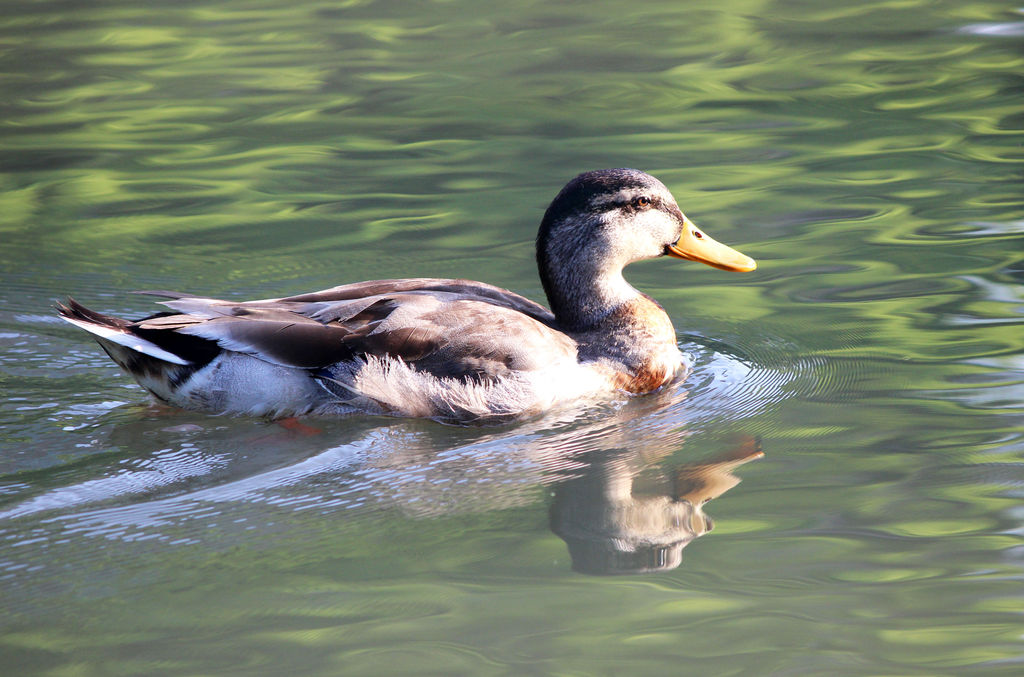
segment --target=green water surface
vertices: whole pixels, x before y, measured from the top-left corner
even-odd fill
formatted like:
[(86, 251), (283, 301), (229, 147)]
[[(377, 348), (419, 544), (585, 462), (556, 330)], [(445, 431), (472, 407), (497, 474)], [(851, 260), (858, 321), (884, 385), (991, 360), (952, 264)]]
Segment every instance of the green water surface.
[[(942, 0), (631, 2), (306, 1), (62, 2), (0, 3), (0, 674), (62, 676), (175, 675), (843, 675), (1020, 674), (1024, 669), (1024, 14), (1011, 2)], [(157, 308), (129, 290), (172, 289), (236, 299), (282, 296), (364, 279), (421, 276), (477, 278), (543, 301), (531, 247), (543, 209), (563, 184), (581, 170), (619, 166), (642, 168), (666, 182), (695, 223), (758, 260), (758, 271), (742, 276), (670, 259), (636, 264), (627, 277), (665, 306), (695, 367), (688, 381), (657, 394), (485, 429), (367, 417), (304, 421), (312, 430), (158, 408), (84, 333), (58, 320), (50, 305), (69, 294), (102, 311), (136, 318)]]

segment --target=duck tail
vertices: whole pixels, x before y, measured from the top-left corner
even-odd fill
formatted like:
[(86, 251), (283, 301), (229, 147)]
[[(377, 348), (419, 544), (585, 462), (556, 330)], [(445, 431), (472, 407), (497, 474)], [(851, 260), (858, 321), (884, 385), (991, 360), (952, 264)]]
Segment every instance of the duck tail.
[(92, 334), (113, 359), (123, 367), (132, 371), (128, 364), (134, 361), (128, 357), (132, 354), (135, 356), (144, 355), (161, 361), (179, 365), (190, 365), (192, 362), (155, 344), (133, 331), (135, 323), (121, 318), (103, 314), (88, 308), (68, 296), (67, 302), (54, 304), (62, 319)]

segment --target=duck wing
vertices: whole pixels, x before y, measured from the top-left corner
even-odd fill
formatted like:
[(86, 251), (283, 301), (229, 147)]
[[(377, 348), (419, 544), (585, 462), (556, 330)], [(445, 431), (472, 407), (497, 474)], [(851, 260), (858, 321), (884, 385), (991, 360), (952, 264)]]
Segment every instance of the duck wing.
[(524, 297), (502, 288), (476, 281), (460, 279), (408, 278), (377, 280), (348, 284), (321, 291), (283, 298), (275, 301), (288, 302), (338, 302), (349, 301), (404, 292), (426, 293), (433, 292), (454, 294), (467, 299), (473, 299), (518, 311), (552, 327), (555, 323), (553, 314), (545, 307)]
[(249, 354), (279, 365), (314, 370), (364, 360), (369, 356), (398, 358), (417, 369), (440, 377), (491, 380), (513, 371), (538, 369), (557, 360), (576, 357), (576, 342), (553, 327), (554, 318), (546, 308), (514, 293), (483, 283), (460, 280), (415, 279), (363, 282), (298, 296), (240, 303), (161, 292), (152, 293), (171, 299), (163, 303), (177, 313), (162, 314), (133, 323), (133, 328), (160, 346), (159, 335), (166, 331), (211, 340), (224, 349)]

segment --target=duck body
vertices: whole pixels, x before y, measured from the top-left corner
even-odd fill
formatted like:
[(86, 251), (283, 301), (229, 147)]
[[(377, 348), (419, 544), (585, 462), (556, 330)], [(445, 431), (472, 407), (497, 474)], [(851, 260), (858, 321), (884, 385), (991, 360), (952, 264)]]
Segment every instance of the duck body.
[[(71, 299), (57, 308), (64, 319), (92, 333), (110, 357), (157, 398), (171, 405), (208, 412), (276, 417), (303, 415), (341, 415), (360, 412), (467, 422), (500, 421), (527, 417), (561, 404), (623, 391), (638, 394), (654, 391), (675, 378), (684, 367), (672, 323), (658, 303), (623, 280), (621, 269), (632, 261), (669, 254), (733, 270), (753, 270), (753, 261), (703, 235), (682, 215), (667, 188), (651, 176), (635, 170), (601, 170), (580, 175), (561, 191), (546, 213), (537, 239), (538, 264), (552, 310), (507, 290), (470, 280), (422, 278), (361, 282), (291, 297), (240, 302), (153, 291), (170, 310), (134, 322), (94, 312)], [(683, 247), (688, 236), (697, 246)]]

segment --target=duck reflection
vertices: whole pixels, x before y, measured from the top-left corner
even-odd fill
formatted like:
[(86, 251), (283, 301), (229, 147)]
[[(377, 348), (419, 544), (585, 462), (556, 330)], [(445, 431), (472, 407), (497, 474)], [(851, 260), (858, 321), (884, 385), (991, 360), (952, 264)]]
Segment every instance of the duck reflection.
[(701, 506), (739, 483), (731, 470), (763, 454), (752, 439), (717, 457), (678, 465), (670, 459), (700, 454), (703, 434), (720, 429), (727, 417), (689, 421), (695, 408), (681, 387), (656, 393), (585, 410), (566, 410), (529, 423), (487, 429), (440, 426), (429, 421), (401, 421), (361, 418), (348, 421), (307, 421), (318, 429), (286, 430), (278, 425), (177, 413), (142, 415), (133, 410), (113, 414), (104, 431), (89, 432), (101, 443), (119, 451), (85, 459), (67, 472), (68, 484), (34, 488), (0, 509), (0, 521), (45, 514), (56, 535), (89, 533), (111, 539), (198, 542), (234, 530), (232, 538), (250, 539), (264, 530), (251, 525), (277, 524), (314, 530), (331, 529), (341, 542), (360, 538), (355, 517), (373, 515), (373, 520), (426, 520), (544, 504), (541, 496), (554, 495), (548, 507), (551, 529), (567, 543), (574, 570), (590, 574), (642, 573), (678, 567), (683, 547), (712, 527)]
[(673, 569), (680, 565), (683, 549), (689, 542), (711, 530), (714, 522), (703, 511), (704, 503), (721, 495), (741, 481), (731, 472), (737, 467), (764, 454), (757, 443), (750, 439), (726, 453), (704, 462), (681, 465), (670, 472), (653, 472), (642, 455), (628, 451), (592, 453), (586, 468), (577, 476), (557, 485), (550, 511), (552, 530), (567, 543), (574, 571), (589, 574), (635, 574)]

